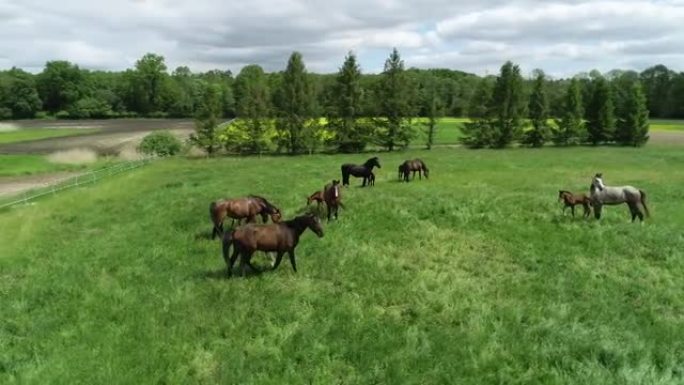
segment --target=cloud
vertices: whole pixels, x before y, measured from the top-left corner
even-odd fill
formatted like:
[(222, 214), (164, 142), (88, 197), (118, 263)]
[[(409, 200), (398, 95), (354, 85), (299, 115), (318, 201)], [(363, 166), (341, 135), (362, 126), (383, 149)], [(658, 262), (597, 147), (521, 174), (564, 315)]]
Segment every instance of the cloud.
[(541, 67), (551, 74), (562, 76), (596, 68), (602, 71), (618, 68), (642, 70), (646, 66), (662, 63), (681, 71), (684, 55), (679, 47), (684, 38), (684, 1), (602, 0), (593, 2), (573, 0), (546, 2), (527, 0), (473, 2), (460, 0), (351, 0), (343, 2), (314, 2), (306, 0), (253, 0), (249, 1), (195, 0), (191, 2), (180, 0), (67, 0), (60, 2), (29, 0), (16, 1), (0, 0), (0, 67), (18, 66), (34, 72), (40, 71), (47, 60), (66, 59), (88, 68), (119, 70), (133, 66), (136, 60), (149, 51), (164, 55), (169, 68), (184, 64), (197, 71), (217, 68), (238, 71), (246, 64), (257, 63), (270, 71), (283, 69), (291, 51), (301, 51), (309, 69), (318, 72), (336, 71), (349, 49), (357, 52), (365, 72), (379, 72), (392, 47), (397, 47), (408, 66), (453, 68), (482, 74), (495, 72), (506, 59), (519, 63), (526, 72)]

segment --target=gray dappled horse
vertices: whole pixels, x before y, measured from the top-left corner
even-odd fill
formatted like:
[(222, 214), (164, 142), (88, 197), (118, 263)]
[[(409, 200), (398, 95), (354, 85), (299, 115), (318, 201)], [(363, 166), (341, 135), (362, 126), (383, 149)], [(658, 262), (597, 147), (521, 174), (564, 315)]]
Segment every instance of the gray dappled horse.
[(632, 223), (637, 217), (643, 222), (644, 215), (639, 208), (640, 203), (648, 217), (649, 212), (645, 202), (646, 198), (645, 192), (632, 186), (605, 186), (602, 180), (602, 174), (598, 172), (593, 179), (590, 188), (590, 196), (596, 219), (600, 219), (603, 205), (616, 205), (626, 203), (629, 207), (632, 217)]

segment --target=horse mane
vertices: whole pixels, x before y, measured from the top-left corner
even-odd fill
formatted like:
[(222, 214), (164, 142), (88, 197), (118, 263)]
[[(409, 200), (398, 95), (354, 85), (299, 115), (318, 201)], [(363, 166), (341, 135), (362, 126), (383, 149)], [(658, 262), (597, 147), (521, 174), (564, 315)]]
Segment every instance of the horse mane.
[(373, 163), (377, 163), (378, 161), (378, 157), (373, 157), (369, 159), (364, 163), (364, 166), (369, 167), (370, 164)]
[(268, 200), (261, 196), (255, 195), (249, 195), (250, 198), (258, 200), (262, 202), (267, 208), (273, 212), (275, 212), (279, 211), (277, 207), (270, 203)]
[(560, 195), (561, 194), (565, 193), (569, 194), (572, 194), (572, 192), (565, 190), (559, 190)]

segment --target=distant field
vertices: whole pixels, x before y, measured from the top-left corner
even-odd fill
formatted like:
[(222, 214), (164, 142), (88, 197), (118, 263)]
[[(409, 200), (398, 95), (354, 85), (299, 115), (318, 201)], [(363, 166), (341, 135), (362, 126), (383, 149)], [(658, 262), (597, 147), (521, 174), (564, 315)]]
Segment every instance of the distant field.
[(654, 119), (650, 121), (650, 129), (656, 131), (684, 131), (684, 120), (662, 120)]
[(100, 131), (97, 129), (87, 129), (65, 128), (56, 129), (32, 128), (30, 129), (23, 129), (12, 131), (0, 132), (0, 144), (23, 142), (51, 138), (74, 136), (89, 134)]
[(54, 172), (71, 171), (87, 170), (85, 169), (101, 167), (110, 161), (103, 159), (87, 165), (55, 163), (49, 161), (45, 156), (39, 155), (6, 155), (0, 154), (0, 177), (30, 175)]

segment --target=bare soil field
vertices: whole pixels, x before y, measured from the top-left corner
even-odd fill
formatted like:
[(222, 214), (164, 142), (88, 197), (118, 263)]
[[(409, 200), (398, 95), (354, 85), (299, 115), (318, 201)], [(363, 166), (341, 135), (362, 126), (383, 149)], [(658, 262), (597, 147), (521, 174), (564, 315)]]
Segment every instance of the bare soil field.
[(57, 173), (37, 175), (13, 177), (6, 177), (0, 178), (0, 197), (4, 197), (13, 195), (17, 195), (23, 192), (60, 183), (66, 180), (81, 174), (78, 172), (61, 172)]
[(45, 154), (77, 148), (95, 150), (98, 154), (109, 155), (116, 155), (124, 148), (136, 145), (142, 138), (150, 132), (157, 130), (169, 130), (181, 137), (187, 137), (194, 128), (194, 122), (189, 119), (120, 119), (116, 120), (98, 120), (64, 121), (36, 120), (16, 121), (10, 122), (19, 129), (32, 128), (78, 128), (89, 129), (96, 128), (100, 130), (95, 133), (73, 137), (51, 138), (27, 142), (11, 143), (0, 145), (0, 154)]

